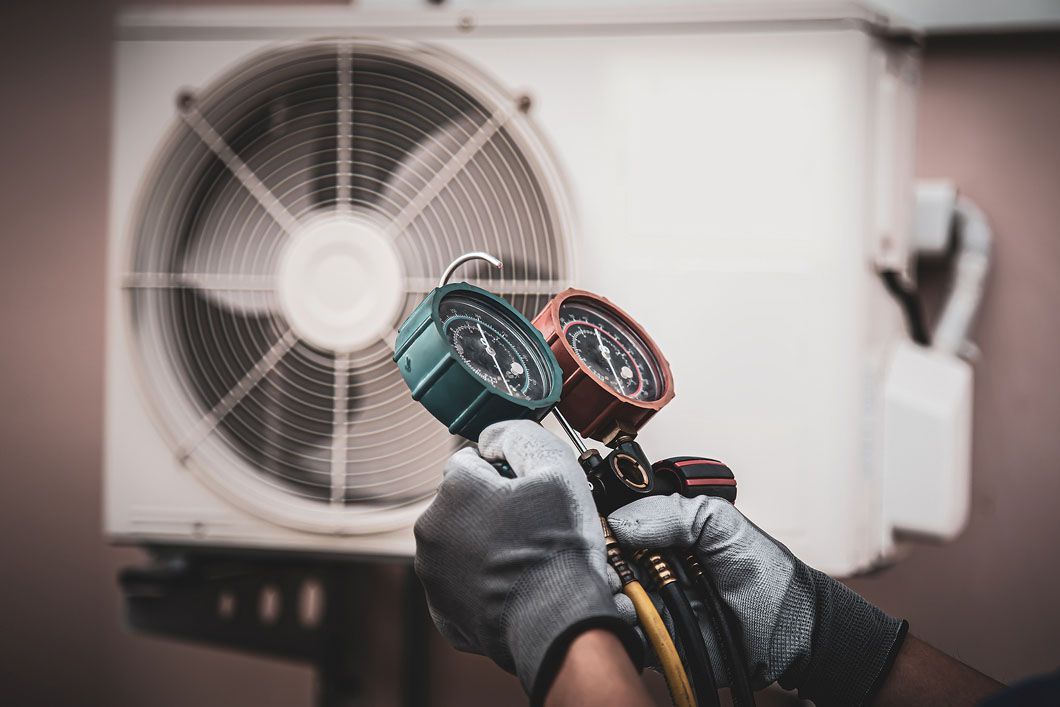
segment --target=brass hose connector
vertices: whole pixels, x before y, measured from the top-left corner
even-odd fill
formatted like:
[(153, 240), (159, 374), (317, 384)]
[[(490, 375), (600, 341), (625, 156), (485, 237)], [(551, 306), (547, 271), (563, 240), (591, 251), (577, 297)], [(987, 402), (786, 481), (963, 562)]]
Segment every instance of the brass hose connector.
[(616, 538), (615, 538), (607, 520), (604, 516), (599, 516), (605, 540), (605, 547), (608, 561), (619, 577), (623, 585), (627, 585), (636, 580), (634, 573), (622, 554), (620, 547)]
[(705, 577), (705, 571), (699, 561), (692, 552), (689, 552), (685, 559), (686, 567), (690, 573), (696, 576)]
[(677, 576), (661, 554), (643, 549), (634, 552), (634, 560), (640, 563), (648, 572), (658, 587), (662, 587), (677, 581)]

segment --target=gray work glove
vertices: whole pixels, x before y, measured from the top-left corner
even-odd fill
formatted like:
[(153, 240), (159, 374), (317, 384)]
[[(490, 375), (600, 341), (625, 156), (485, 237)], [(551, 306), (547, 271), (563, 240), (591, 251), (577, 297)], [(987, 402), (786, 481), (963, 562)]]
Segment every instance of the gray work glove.
[[(677, 495), (641, 499), (612, 513), (608, 519), (619, 543), (630, 548), (691, 548), (714, 582), (723, 604), (727, 607), (744, 650), (752, 688), (759, 689), (777, 680), (785, 689), (797, 689), (802, 698), (813, 700), (818, 707), (862, 705), (873, 694), (889, 670), (907, 629), (905, 622), (886, 615), (844, 585), (799, 561), (788, 549), (745, 518), (730, 502), (710, 497), (685, 498)], [(701, 628), (714, 661), (719, 654), (713, 633), (701, 618)], [(628, 621), (633, 613), (625, 597), (616, 594), (616, 603)]]
[[(570, 447), (538, 424), (524, 420), (494, 424), (481, 433), (479, 453), (467, 447), (450, 458), (436, 498), (416, 524), (416, 571), (424, 586), (432, 618), (442, 635), (458, 649), (488, 656), (505, 669), (517, 674), (534, 704), (541, 703), (572, 639), (588, 628), (601, 627), (615, 631), (639, 668), (640, 644), (630, 627), (620, 616), (608, 587), (603, 534), (588, 485)], [(503, 478), (488, 461), (506, 460), (517, 478)]]

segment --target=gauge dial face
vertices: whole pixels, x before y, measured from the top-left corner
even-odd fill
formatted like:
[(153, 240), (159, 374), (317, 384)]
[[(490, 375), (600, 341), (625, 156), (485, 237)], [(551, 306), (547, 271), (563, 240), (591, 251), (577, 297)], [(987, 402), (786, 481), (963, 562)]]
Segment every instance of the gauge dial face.
[(659, 400), (665, 392), (665, 382), (660, 372), (661, 368), (648, 346), (636, 332), (619, 317), (590, 300), (573, 297), (560, 304), (559, 315), (562, 334), (575, 354), (600, 381), (617, 393), (625, 397), (647, 402)]
[(474, 373), (493, 388), (514, 397), (529, 400), (542, 400), (551, 393), (553, 384), (549, 367), (535, 342), (522, 330), (517, 321), (491, 302), (460, 291), (446, 296), (438, 307), (444, 333), (454, 353)]

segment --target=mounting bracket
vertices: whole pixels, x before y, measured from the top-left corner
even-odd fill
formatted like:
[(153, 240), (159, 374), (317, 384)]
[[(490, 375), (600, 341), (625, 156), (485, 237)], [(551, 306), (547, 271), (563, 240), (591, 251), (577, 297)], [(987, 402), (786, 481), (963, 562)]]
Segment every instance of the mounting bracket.
[[(370, 657), (371, 580), (381, 564), (289, 555), (253, 555), (150, 548), (151, 560), (146, 565), (124, 568), (119, 575), (129, 625), (137, 631), (313, 665), (317, 673), (316, 704), (320, 707), (352, 707), (359, 705)], [(422, 589), (409, 563), (400, 563), (406, 567), (402, 602), (403, 702), (406, 707), (427, 707), (427, 659), (428, 619)]]

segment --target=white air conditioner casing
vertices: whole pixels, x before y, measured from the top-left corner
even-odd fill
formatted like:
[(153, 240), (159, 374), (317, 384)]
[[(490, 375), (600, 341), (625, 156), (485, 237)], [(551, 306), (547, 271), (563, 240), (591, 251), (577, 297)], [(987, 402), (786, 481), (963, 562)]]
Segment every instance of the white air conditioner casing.
[(209, 85), (236, 64), (271, 46), (322, 37), (350, 37), (429, 45), (472, 66), (512, 94), (530, 97), (529, 118), (555, 163), (557, 187), (573, 208), (564, 236), (570, 253), (569, 281), (619, 302), (650, 331), (673, 365), (677, 396), (642, 432), (642, 444), (651, 456), (705, 455), (724, 459), (738, 475), (740, 509), (814, 567), (842, 575), (873, 566), (892, 550), (892, 527), (883, 507), (882, 385), (892, 349), (906, 338), (899, 308), (880, 283), (877, 267), (906, 264), (912, 194), (913, 111), (918, 58), (910, 41), (892, 38), (885, 18), (849, 3), (706, 4), (665, 12), (655, 9), (531, 10), (417, 8), (395, 13), (353, 8), (165, 9), (127, 13), (120, 18), (116, 45), (106, 369), (106, 531), (116, 541), (150, 544), (209, 545), (405, 556), (412, 551), (411, 515), (394, 530), (331, 533), (296, 527), (239, 504), (181, 464), (157, 422), (134, 354), (122, 282), (127, 273), (130, 231), (139, 191), (176, 116), (175, 98), (182, 90)]

